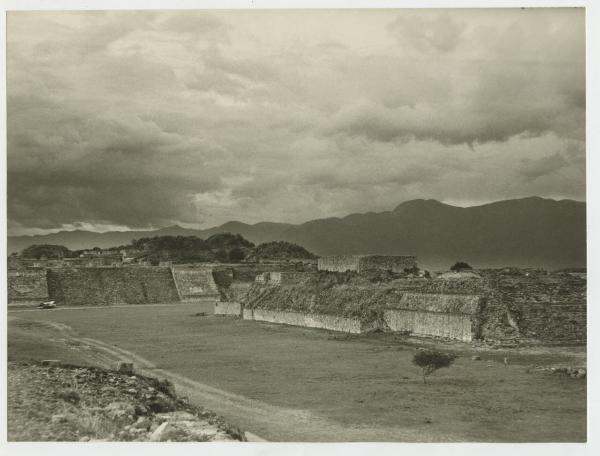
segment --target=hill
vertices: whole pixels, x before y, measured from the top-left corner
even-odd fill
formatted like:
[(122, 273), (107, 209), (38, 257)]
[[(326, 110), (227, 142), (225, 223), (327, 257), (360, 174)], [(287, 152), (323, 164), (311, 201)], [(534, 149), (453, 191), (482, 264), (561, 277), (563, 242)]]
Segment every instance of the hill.
[(204, 239), (221, 232), (237, 233), (256, 244), (272, 241), (286, 241), (297, 244), (318, 255), (335, 254), (416, 254), (421, 267), (433, 269), (446, 269), (457, 261), (464, 261), (476, 268), (514, 266), (553, 269), (569, 267), (584, 267), (586, 263), (586, 202), (529, 197), (464, 208), (448, 205), (435, 200), (415, 200), (404, 202), (391, 211), (353, 214), (340, 218), (317, 219), (298, 225), (262, 222), (252, 225), (239, 222), (229, 222), (221, 226), (205, 230), (190, 230), (175, 226), (153, 231), (140, 231), (96, 233), (82, 231), (57, 233), (41, 236), (8, 237), (8, 253), (20, 250), (32, 244), (56, 244), (78, 249), (96, 246), (104, 248), (128, 243), (135, 238), (169, 235), (195, 235)]

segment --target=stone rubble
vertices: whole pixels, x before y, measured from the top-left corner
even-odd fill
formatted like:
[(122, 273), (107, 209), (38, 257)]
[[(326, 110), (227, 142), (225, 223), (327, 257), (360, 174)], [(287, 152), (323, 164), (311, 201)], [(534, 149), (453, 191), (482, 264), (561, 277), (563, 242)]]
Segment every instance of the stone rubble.
[(192, 405), (184, 398), (176, 396), (174, 387), (170, 382), (137, 375), (129, 375), (93, 367), (61, 366), (8, 362), (8, 441), (76, 441), (85, 442), (114, 441), (220, 441), (245, 440), (243, 432), (227, 423), (214, 413)]

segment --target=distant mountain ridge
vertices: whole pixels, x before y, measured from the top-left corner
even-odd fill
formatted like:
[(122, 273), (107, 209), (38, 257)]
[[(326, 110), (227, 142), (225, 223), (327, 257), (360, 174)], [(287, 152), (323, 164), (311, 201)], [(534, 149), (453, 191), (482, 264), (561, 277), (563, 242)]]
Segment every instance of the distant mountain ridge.
[(8, 237), (8, 253), (19, 251), (32, 244), (60, 244), (72, 249), (90, 248), (96, 246), (104, 248), (128, 243), (135, 238), (171, 235), (193, 235), (203, 238), (222, 232), (236, 233), (257, 244), (281, 240), (296, 243), (319, 255), (334, 254), (417, 254), (420, 266), (435, 269), (447, 268), (457, 260), (466, 261), (476, 267), (501, 267), (505, 266), (536, 267), (551, 269), (566, 267), (582, 267), (586, 265), (586, 203), (570, 200), (555, 200), (536, 197), (519, 199), (506, 200), (465, 208), (448, 205), (435, 200), (412, 200), (399, 204), (393, 211), (359, 213), (346, 216), (311, 220), (301, 224), (263, 222), (252, 224), (234, 221), (205, 230), (196, 230), (173, 226), (151, 231), (136, 231), (97, 233), (88, 231), (66, 231), (45, 235)]

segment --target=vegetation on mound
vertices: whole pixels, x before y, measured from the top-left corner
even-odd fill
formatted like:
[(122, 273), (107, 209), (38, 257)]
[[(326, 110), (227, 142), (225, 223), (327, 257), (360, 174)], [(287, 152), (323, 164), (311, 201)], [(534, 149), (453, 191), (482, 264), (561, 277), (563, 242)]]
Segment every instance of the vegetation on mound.
[(463, 271), (469, 271), (473, 269), (468, 263), (464, 262), (456, 262), (450, 269), (450, 271), (460, 272)]
[(284, 283), (276, 287), (257, 284), (253, 285), (245, 298), (244, 305), (248, 308), (259, 308), (273, 310), (332, 315), (359, 319), (364, 322), (371, 322), (381, 320), (386, 309), (406, 309), (474, 314), (480, 310), (481, 300), (479, 296), (482, 291), (480, 280), (449, 281), (429, 279), (390, 273), (376, 273), (369, 275), (348, 271), (342, 273), (321, 271), (315, 274), (309, 274), (293, 283)]
[(24, 258), (41, 259), (39, 258), (54, 259), (59, 259), (72, 257), (75, 254), (67, 248), (61, 245), (41, 244), (43, 245), (32, 245), (26, 248), (21, 252), (21, 256)]
[[(230, 262), (271, 260), (290, 260), (313, 259), (317, 257), (299, 245), (282, 241), (263, 243), (257, 247), (252, 243), (239, 234), (225, 233), (219, 233), (205, 239), (194, 236), (157, 236), (133, 240), (129, 245), (123, 245), (109, 248), (104, 251), (96, 246), (91, 250), (100, 253), (119, 254), (123, 251), (138, 260), (144, 260), (156, 265), (163, 261), (175, 263), (210, 262)], [(32, 245), (21, 252), (20, 257), (38, 259), (42, 258), (49, 259), (76, 258), (87, 252), (83, 250), (72, 251), (62, 245)]]
[(220, 261), (222, 262), (243, 260), (252, 250), (255, 245), (238, 234), (219, 233), (204, 240), (195, 236), (159, 236), (151, 238), (144, 238), (132, 241), (131, 245), (133, 249), (141, 252), (141, 256), (152, 264), (157, 264), (161, 261), (170, 261), (175, 263)]
[(316, 274), (307, 274), (305, 278), (294, 283), (273, 287), (267, 287), (256, 284), (251, 287), (244, 301), (245, 307), (252, 308), (259, 307), (263, 309), (332, 315), (350, 318), (357, 318), (363, 321), (375, 321), (381, 319), (387, 304), (400, 298), (401, 294), (394, 288), (374, 285), (369, 279), (359, 275), (354, 272), (348, 271), (343, 273), (323, 272)]
[(315, 259), (317, 256), (310, 252), (300, 245), (283, 241), (275, 241), (258, 245), (254, 251), (254, 256), (258, 259)]

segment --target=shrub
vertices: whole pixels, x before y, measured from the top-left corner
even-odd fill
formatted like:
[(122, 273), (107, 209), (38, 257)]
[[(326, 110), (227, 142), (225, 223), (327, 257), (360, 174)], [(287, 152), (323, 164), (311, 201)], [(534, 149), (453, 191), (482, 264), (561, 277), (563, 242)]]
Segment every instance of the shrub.
[(413, 356), (413, 363), (422, 369), (423, 381), (426, 384), (426, 377), (435, 371), (441, 368), (446, 368), (450, 366), (456, 358), (456, 355), (440, 352), (429, 350), (420, 350)]
[(405, 274), (411, 274), (418, 275), (420, 271), (420, 269), (416, 265), (410, 268), (405, 268), (404, 271)]
[(71, 389), (67, 389), (63, 391), (61, 391), (58, 395), (59, 397), (65, 401), (73, 404), (77, 404), (80, 402), (81, 398), (79, 394), (76, 390)]
[(457, 262), (449, 269), (452, 271), (459, 272), (465, 270), (471, 270), (473, 269), (468, 263), (464, 262)]
[(244, 251), (238, 247), (234, 247), (229, 253), (229, 260), (234, 261), (240, 261), (244, 259), (245, 257)]

